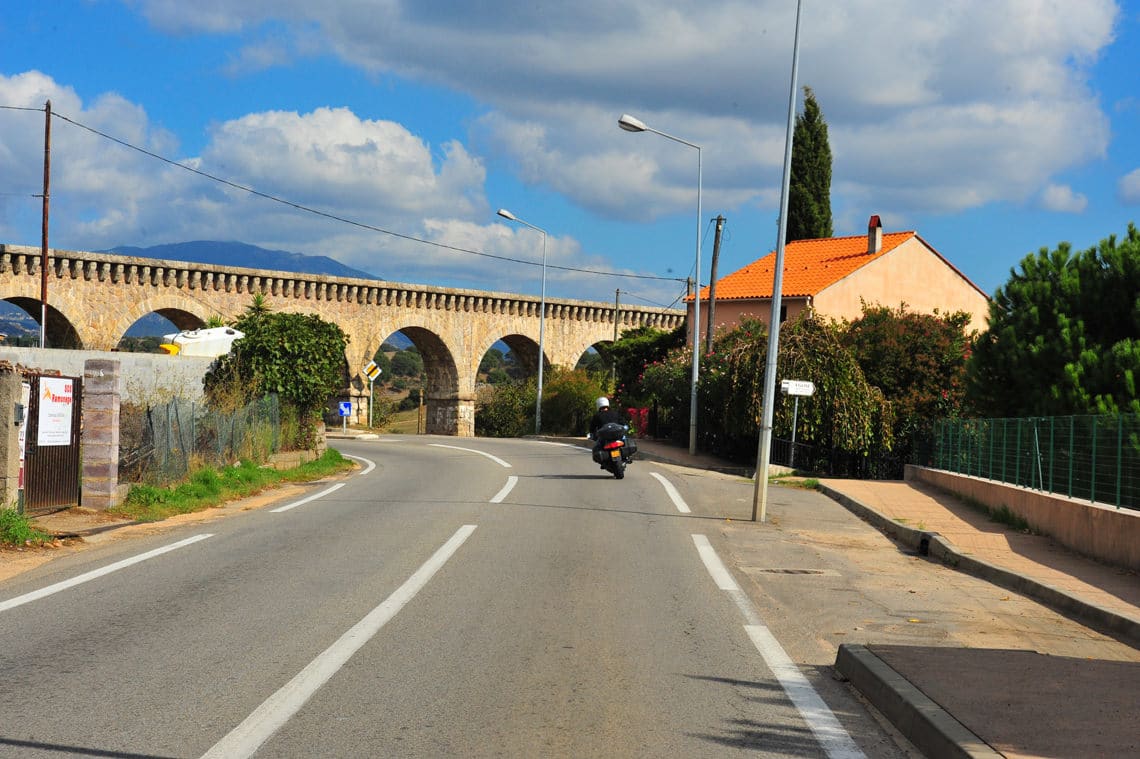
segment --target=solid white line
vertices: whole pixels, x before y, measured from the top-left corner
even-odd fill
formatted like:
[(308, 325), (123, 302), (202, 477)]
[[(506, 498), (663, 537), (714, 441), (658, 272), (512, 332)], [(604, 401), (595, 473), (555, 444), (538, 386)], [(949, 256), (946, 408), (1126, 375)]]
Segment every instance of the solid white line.
[(365, 462), (367, 465), (365, 469), (358, 476), (363, 476), (368, 474), (377, 466), (374, 462), (365, 458), (353, 455), (342, 453), (341, 455), (347, 458)]
[(324, 490), (294, 502), (270, 510), (271, 513), (279, 513), (287, 511), (299, 506), (327, 495), (343, 487), (345, 483), (339, 483), (329, 487)]
[(815, 736), (820, 745), (831, 759), (865, 759), (865, 755), (853, 741), (829, 708), (772, 634), (712, 547), (705, 535), (693, 534), (692, 538), (700, 556), (718, 588), (729, 593), (746, 618), (745, 631)]
[(443, 444), (428, 444), (434, 447), (446, 448), (478, 454), (485, 457), (491, 459), (505, 468), (512, 468), (511, 464), (491, 454), (478, 450)]
[(589, 452), (590, 448), (574, 444), (551, 441), (536, 441), (542, 444), (553, 446), (557, 446), (570, 448), (585, 452)]
[(130, 566), (200, 541), (213, 536), (212, 534), (201, 534), (103, 567), (41, 589), (0, 603), (0, 612), (52, 595), (61, 591), (101, 577)]
[(663, 486), (667, 494), (681, 513), (691, 513), (690, 508), (673, 485), (663, 476), (655, 472), (650, 472), (651, 476), (657, 479)]
[(476, 529), (476, 525), (464, 525), (439, 550), (390, 596), (338, 639), (291, 680), (265, 701), (239, 725), (204, 754), (202, 759), (238, 759), (250, 756), (281, 727), (362, 647), (418, 593)]
[(501, 503), (516, 485), (518, 480), (517, 476), (513, 475), (509, 476), (506, 484), (490, 501), (490, 503)]

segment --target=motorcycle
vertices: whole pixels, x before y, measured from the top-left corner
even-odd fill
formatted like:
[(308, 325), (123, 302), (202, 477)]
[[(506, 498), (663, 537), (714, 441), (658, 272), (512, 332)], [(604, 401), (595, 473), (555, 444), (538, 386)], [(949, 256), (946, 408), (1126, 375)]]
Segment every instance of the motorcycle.
[(616, 479), (623, 479), (626, 466), (631, 463), (637, 450), (636, 442), (628, 438), (628, 426), (617, 423), (608, 423), (599, 427), (595, 435), (596, 444), (593, 450), (593, 460), (604, 469), (612, 473)]

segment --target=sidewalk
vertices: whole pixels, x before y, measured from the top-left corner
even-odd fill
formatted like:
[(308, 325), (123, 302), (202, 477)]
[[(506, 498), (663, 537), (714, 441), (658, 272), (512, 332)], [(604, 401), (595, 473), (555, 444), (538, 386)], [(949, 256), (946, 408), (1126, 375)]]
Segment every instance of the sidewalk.
[[(1050, 656), (1031, 649), (1025, 651), (843, 644), (839, 649), (835, 668), (928, 757), (1053, 757), (1140, 756), (1140, 713), (1134, 685), (1140, 678), (1140, 654), (1132, 662)], [(1140, 580), (1135, 573), (1094, 562), (1053, 544), (1048, 537), (1021, 533), (996, 523), (958, 499), (927, 486), (902, 482), (822, 479), (821, 491), (908, 549), (1028, 597), (1136, 649), (1140, 649)], [(732, 467), (707, 456), (690, 456), (686, 449), (657, 441), (638, 440), (643, 458), (683, 466), (732, 472)]]

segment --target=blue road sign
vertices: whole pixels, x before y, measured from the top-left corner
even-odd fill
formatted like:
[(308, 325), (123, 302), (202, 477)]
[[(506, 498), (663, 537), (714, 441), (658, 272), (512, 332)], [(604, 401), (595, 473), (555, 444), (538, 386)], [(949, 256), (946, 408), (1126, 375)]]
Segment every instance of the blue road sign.
[(350, 401), (343, 401), (339, 403), (339, 415), (342, 417), (346, 417), (351, 415), (352, 405)]

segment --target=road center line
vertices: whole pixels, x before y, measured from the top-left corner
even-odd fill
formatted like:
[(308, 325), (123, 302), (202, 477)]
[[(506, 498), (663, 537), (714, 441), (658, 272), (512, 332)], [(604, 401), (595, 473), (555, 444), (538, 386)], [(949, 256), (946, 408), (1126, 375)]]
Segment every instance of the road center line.
[(518, 478), (517, 476), (513, 475), (509, 476), (506, 484), (490, 501), (490, 503), (501, 503), (517, 484)]
[(311, 495), (294, 502), (270, 510), (271, 513), (279, 513), (287, 511), (309, 502), (323, 497), (343, 487), (345, 483), (338, 483), (317, 493)]
[(687, 504), (673, 485), (663, 476), (655, 472), (650, 472), (651, 476), (658, 480), (680, 513), (692, 513)]
[(822, 699), (763, 622), (760, 616), (716, 553), (705, 535), (693, 534), (692, 538), (702, 560), (718, 588), (729, 593), (745, 618), (745, 631), (762, 657), (825, 751), (831, 759), (866, 759), (864, 755)]
[(418, 594), (475, 530), (476, 525), (464, 525), (423, 565), (389, 597), (345, 633), (292, 679), (264, 702), (239, 725), (204, 754), (202, 759), (239, 759), (250, 756), (281, 727), (362, 647), (411, 600)]
[(201, 534), (150, 551), (136, 556), (113, 563), (102, 568), (85, 573), (72, 578), (6, 601), (0, 602), (0, 612), (49, 596), (69, 588), (79, 585), (133, 565), (192, 544), (213, 536), (212, 534)]
[(474, 453), (490, 459), (505, 468), (512, 468), (511, 464), (491, 454), (478, 450), (443, 444), (428, 444), (433, 447), (445, 448)]

